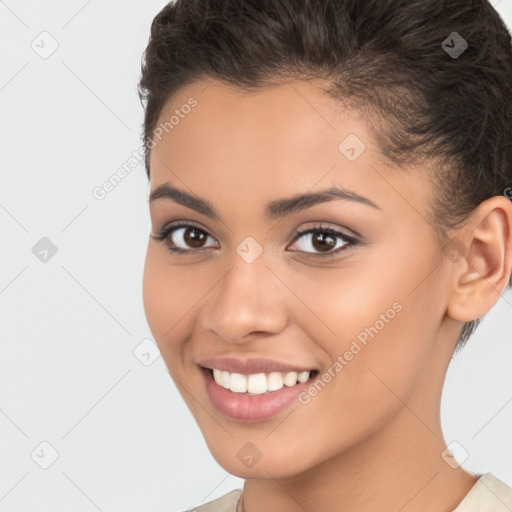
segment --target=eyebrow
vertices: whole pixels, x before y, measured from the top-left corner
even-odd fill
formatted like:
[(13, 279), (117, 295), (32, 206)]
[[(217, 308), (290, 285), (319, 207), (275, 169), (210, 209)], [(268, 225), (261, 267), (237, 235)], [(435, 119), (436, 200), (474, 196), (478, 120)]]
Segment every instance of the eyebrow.
[[(318, 204), (335, 200), (346, 200), (364, 204), (379, 210), (382, 210), (379, 206), (369, 199), (345, 188), (337, 187), (334, 186), (318, 192), (301, 194), (289, 198), (273, 200), (267, 206), (265, 212), (265, 217), (269, 220), (275, 220), (296, 212), (306, 209)], [(179, 189), (174, 188), (168, 184), (163, 184), (151, 192), (149, 198), (150, 203), (159, 199), (168, 199), (191, 209), (210, 218), (220, 220), (221, 216), (212, 204), (206, 200), (197, 197)]]

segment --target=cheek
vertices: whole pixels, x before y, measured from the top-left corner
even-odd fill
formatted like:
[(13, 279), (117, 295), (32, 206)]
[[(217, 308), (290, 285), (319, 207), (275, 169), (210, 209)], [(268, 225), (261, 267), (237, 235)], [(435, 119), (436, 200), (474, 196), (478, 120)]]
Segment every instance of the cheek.
[(179, 360), (176, 356), (194, 329), (194, 318), (195, 308), (204, 296), (209, 287), (208, 283), (193, 265), (172, 265), (164, 250), (157, 246), (151, 246), (151, 241), (146, 256), (143, 277), (143, 301), (146, 318), (154, 338), (166, 363), (173, 363)]
[(179, 297), (182, 297), (183, 289), (182, 279), (179, 278), (180, 273), (173, 272), (173, 268), (162, 258), (160, 250), (150, 245), (146, 255), (143, 277), (143, 301), (146, 318), (156, 343), (163, 355), (169, 350), (170, 345), (169, 341), (175, 337), (175, 325), (178, 321), (180, 314), (180, 310), (183, 306), (183, 301), (179, 302)]
[[(408, 279), (399, 280), (389, 270), (386, 274), (380, 273), (380, 278), (365, 277), (364, 281), (353, 274), (343, 273), (343, 279), (332, 279), (333, 273), (310, 284), (309, 289), (304, 288), (301, 293), (308, 299), (318, 317), (309, 314), (301, 327), (311, 334), (317, 344), (332, 362), (326, 373), (327, 384), (321, 394), (329, 395), (329, 402), (345, 412), (355, 420), (385, 415), (387, 409), (392, 410), (401, 403), (396, 396), (405, 397), (416, 386), (428, 363), (432, 334), (428, 330), (431, 323), (424, 311), (427, 301), (421, 294), (411, 293)], [(320, 408), (316, 413), (323, 414)]]
[(148, 246), (145, 262), (143, 276), (143, 300), (145, 315), (156, 342), (160, 341), (159, 340), (160, 325), (164, 317), (164, 313), (161, 309), (162, 299), (166, 289), (165, 283), (162, 283), (161, 266), (156, 258), (152, 249)]

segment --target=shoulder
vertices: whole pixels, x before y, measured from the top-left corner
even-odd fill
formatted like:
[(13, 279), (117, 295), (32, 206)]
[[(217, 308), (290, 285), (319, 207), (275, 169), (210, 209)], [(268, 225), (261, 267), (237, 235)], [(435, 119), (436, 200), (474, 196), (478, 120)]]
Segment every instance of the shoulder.
[(187, 512), (236, 512), (237, 506), (242, 493), (242, 489), (235, 489), (224, 495), (214, 500), (188, 510)]
[(512, 488), (493, 474), (489, 472), (480, 476), (468, 493), (453, 512), (510, 512), (512, 509)]

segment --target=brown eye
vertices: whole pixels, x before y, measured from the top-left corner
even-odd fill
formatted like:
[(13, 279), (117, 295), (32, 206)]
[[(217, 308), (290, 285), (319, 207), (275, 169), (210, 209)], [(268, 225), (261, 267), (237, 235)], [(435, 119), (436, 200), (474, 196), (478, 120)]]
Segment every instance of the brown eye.
[[(296, 234), (297, 243), (302, 242), (305, 247), (298, 252), (303, 252), (308, 253), (314, 256), (325, 257), (335, 256), (341, 252), (348, 250), (358, 244), (358, 240), (332, 228), (318, 226), (302, 231), (298, 231)], [(307, 250), (309, 244), (313, 247), (313, 253)], [(342, 240), (343, 244), (337, 245), (337, 239)]]
[(191, 247), (196, 248), (202, 247), (202, 246), (208, 235), (205, 232), (194, 227), (189, 227), (191, 228), (186, 228), (183, 235), (183, 239), (186, 244)]
[(335, 237), (330, 234), (328, 234), (321, 232), (316, 232), (312, 238), (312, 242), (314, 247), (321, 252), (326, 252), (332, 249), (336, 246), (336, 241)]
[(193, 224), (185, 223), (168, 226), (156, 235), (150, 235), (158, 241), (164, 241), (170, 251), (179, 254), (188, 252), (193, 253), (199, 253), (205, 251), (209, 246), (204, 245), (208, 237), (212, 238), (210, 234), (205, 230)]
[(204, 250), (206, 239), (211, 236), (205, 231), (193, 225), (187, 225), (185, 226), (176, 226), (172, 227), (166, 237), (168, 245), (172, 248), (181, 251), (199, 251)]

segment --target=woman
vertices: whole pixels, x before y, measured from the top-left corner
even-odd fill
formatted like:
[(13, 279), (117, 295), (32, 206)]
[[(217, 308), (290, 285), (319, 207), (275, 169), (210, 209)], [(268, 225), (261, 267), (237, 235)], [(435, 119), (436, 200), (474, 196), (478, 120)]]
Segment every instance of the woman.
[(244, 487), (196, 509), (204, 512), (341, 511), (511, 511), (512, 489), (491, 473), (474, 475), (458, 463), (468, 452), (460, 443), (444, 440), (440, 419), (441, 394), (449, 362), (511, 282), (512, 256), (512, 108), (512, 57), (510, 36), (497, 12), (484, 0), (343, 0), (245, 1), (179, 0), (166, 6), (154, 19), (143, 65), (139, 92), (145, 108), (144, 130), (152, 228), (144, 273), (144, 304), (148, 323), (172, 377), (199, 426), (216, 461), (229, 472), (245, 479)]

